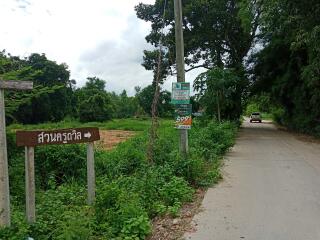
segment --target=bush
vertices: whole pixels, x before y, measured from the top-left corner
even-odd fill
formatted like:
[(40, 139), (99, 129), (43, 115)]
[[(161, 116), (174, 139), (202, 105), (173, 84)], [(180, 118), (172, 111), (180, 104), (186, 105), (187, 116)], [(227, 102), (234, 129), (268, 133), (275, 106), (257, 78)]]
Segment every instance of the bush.
[(111, 100), (109, 96), (103, 93), (97, 93), (81, 103), (79, 107), (79, 117), (81, 122), (102, 122), (111, 119), (112, 113), (113, 112), (111, 104)]
[[(14, 147), (10, 149), (10, 176), (15, 179), (14, 184), (19, 185), (13, 187), (16, 195), (13, 202), (13, 227), (0, 230), (0, 239), (24, 239), (29, 236), (35, 239), (64, 239), (114, 239), (141, 240), (146, 238), (151, 232), (151, 221), (153, 217), (163, 214), (169, 214), (177, 216), (181, 207), (184, 203), (192, 200), (194, 191), (193, 187), (206, 187), (222, 179), (219, 170), (221, 157), (233, 144), (237, 125), (228, 122), (222, 123), (204, 121), (196, 124), (190, 132), (190, 153), (187, 158), (182, 158), (178, 151), (178, 132), (169, 124), (162, 126), (159, 131), (159, 138), (154, 146), (155, 152), (153, 165), (147, 162), (146, 154), (147, 132), (126, 142), (119, 145), (115, 150), (107, 152), (99, 150), (95, 152), (97, 183), (97, 197), (95, 205), (91, 207), (86, 205), (86, 175), (85, 146), (79, 145), (38, 147), (36, 151), (37, 201), (37, 222), (33, 225), (27, 225), (24, 219), (24, 210), (23, 149), (18, 149)], [(10, 146), (15, 140), (10, 139)], [(12, 175), (20, 173), (19, 177)]]
[(86, 175), (86, 149), (84, 145), (54, 145), (41, 147), (36, 148), (35, 155), (35, 169), (38, 183), (41, 189), (48, 189), (52, 187), (58, 186), (70, 180), (75, 180), (81, 183), (85, 183)]
[(234, 123), (227, 122), (220, 124), (217, 122), (210, 122), (206, 128), (198, 128), (195, 134), (193, 142), (193, 146), (198, 154), (202, 157), (210, 161), (214, 160), (218, 157), (224, 154), (234, 143), (235, 132), (237, 128)]
[(169, 182), (165, 183), (159, 191), (160, 195), (160, 196), (165, 204), (169, 206), (173, 206), (176, 202), (182, 203), (186, 202), (191, 201), (193, 192), (192, 188), (188, 186), (188, 182), (182, 178), (180, 177), (173, 177)]

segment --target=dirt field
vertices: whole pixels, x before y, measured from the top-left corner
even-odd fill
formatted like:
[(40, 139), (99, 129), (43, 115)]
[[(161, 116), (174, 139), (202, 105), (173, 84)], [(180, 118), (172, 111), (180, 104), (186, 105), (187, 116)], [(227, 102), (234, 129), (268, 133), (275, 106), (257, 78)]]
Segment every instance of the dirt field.
[(106, 150), (110, 150), (117, 146), (118, 144), (127, 140), (130, 138), (131, 138), (137, 134), (136, 132), (119, 130), (100, 130), (100, 135), (101, 139), (98, 143), (99, 147), (100, 147)]

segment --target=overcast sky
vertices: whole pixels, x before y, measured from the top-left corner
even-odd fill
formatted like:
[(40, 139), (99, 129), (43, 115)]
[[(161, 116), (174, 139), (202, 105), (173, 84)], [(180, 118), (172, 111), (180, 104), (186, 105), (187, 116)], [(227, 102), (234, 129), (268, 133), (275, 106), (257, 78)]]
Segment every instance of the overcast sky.
[[(138, 19), (135, 14), (134, 8), (139, 2), (148, 3), (154, 3), (154, 0), (0, 0), (0, 50), (4, 49), (11, 54), (25, 57), (33, 53), (45, 53), (49, 59), (61, 63), (67, 63), (71, 72), (71, 78), (76, 80), (79, 87), (85, 83), (87, 77), (97, 76), (107, 81), (107, 90), (119, 92), (126, 89), (130, 95), (134, 94), (134, 86), (140, 86), (145, 87), (151, 83), (153, 78), (152, 72), (146, 70), (141, 66), (143, 54), (143, 50), (152, 48), (145, 42), (145, 37), (150, 30), (150, 24)], [(165, 88), (170, 89), (171, 83), (176, 77), (169, 77), (165, 84)], [(188, 74), (187, 80), (193, 80), (199, 71)]]

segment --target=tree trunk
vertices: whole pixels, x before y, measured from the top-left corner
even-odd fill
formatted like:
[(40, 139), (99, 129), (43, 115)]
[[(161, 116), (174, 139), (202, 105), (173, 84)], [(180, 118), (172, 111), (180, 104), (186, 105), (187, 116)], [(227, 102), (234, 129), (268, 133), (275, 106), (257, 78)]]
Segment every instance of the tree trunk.
[(219, 91), (217, 91), (217, 106), (218, 120), (220, 124), (221, 122), (221, 117), (220, 102), (219, 95)]

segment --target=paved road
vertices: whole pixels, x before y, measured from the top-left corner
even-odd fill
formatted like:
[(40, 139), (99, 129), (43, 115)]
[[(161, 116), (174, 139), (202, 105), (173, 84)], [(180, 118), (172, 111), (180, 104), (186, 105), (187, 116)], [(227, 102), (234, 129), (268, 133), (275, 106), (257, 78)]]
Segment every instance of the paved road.
[(195, 217), (194, 222), (197, 231), (185, 235), (185, 239), (198, 240), (235, 240), (239, 239), (252, 240), (320, 240), (320, 144), (303, 141), (288, 133), (278, 130), (271, 124), (252, 124), (245, 122), (240, 132), (236, 145), (227, 157), (224, 178), (222, 183), (208, 191), (203, 203), (203, 211)]

